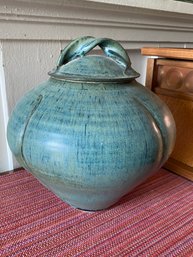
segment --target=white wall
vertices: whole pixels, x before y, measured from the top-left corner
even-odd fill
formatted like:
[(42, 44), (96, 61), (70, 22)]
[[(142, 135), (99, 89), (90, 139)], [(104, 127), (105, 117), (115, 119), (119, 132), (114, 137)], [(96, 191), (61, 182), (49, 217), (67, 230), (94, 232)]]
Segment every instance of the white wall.
[(1, 148), (0, 155), (0, 172), (2, 171), (9, 170), (13, 169), (12, 156), (7, 143), (6, 136), (6, 128), (8, 120), (8, 115), (7, 100), (5, 84), (4, 70), (3, 63), (2, 49), (2, 45), (0, 45), (0, 150)]
[[(68, 42), (77, 37), (85, 35), (91, 35), (95, 37), (109, 37), (119, 41), (126, 49), (130, 49), (128, 52), (131, 59), (133, 68), (142, 74), (139, 80), (143, 85), (145, 82), (145, 77), (146, 57), (140, 56), (140, 48), (144, 46), (154, 46), (193, 47), (193, 29), (192, 25), (193, 19), (193, 5), (177, 2), (170, 0), (160, 0), (158, 5), (149, 1), (101, 0), (74, 0), (70, 1), (64, 0), (39, 0), (33, 1), (25, 0), (21, 1), (17, 0), (7, 0), (6, 5), (0, 1), (0, 37), (2, 58), (0, 60), (0, 67), (1, 71), (0, 78), (0, 156), (0, 171), (8, 170), (11, 168), (9, 151), (4, 149), (6, 149), (6, 123), (9, 115), (16, 103), (22, 96), (27, 91), (48, 78), (47, 73), (53, 68), (61, 50)], [(14, 160), (14, 168), (19, 166)]]
[(142, 56), (140, 52), (141, 51), (136, 49), (134, 50), (128, 50), (128, 54), (131, 60), (132, 65), (132, 69), (133, 67), (135, 71), (136, 70), (139, 74), (140, 72), (140, 76), (141, 77), (137, 78), (137, 81), (143, 85), (145, 85), (146, 73), (146, 68), (147, 58), (146, 56)]
[(43, 81), (48, 79), (47, 73), (54, 67), (60, 52), (61, 46), (60, 42), (54, 41), (24, 41), (13, 40), (9, 41), (3, 41), (4, 70), (6, 81), (6, 87), (9, 113), (11, 112), (16, 103), (23, 95), (26, 92)]

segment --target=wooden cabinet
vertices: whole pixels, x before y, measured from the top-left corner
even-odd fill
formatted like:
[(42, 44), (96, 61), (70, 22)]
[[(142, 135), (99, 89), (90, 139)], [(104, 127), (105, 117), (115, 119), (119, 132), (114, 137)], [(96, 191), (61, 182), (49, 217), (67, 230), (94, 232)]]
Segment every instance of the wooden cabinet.
[(158, 56), (158, 58), (148, 58), (146, 78), (146, 86), (159, 96), (169, 107), (174, 117), (176, 123), (177, 133), (175, 148), (170, 158), (165, 165), (166, 168), (172, 171), (193, 181), (193, 50), (189, 49), (155, 48), (142, 48), (141, 51), (143, 55), (154, 56)]

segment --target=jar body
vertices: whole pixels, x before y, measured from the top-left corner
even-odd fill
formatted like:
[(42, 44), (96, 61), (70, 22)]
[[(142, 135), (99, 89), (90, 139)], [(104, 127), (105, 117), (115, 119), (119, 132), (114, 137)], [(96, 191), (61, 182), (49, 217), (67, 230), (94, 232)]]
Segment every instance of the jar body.
[(110, 206), (160, 168), (169, 156), (173, 148), (175, 139), (175, 124), (172, 116), (166, 105), (151, 92), (134, 81), (129, 83), (93, 83), (66, 81), (51, 79), (25, 95), (15, 108), (8, 124), (8, 141), (11, 149), (19, 163), (28, 170), (57, 195), (62, 199), (77, 208), (88, 210), (97, 210), (104, 209)]

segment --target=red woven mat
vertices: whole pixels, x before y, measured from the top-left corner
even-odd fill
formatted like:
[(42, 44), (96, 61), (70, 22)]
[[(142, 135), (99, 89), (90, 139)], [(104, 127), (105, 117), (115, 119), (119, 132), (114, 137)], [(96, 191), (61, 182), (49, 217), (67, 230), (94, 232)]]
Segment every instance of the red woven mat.
[(49, 256), (53, 257), (58, 256), (95, 256), (99, 257), (103, 256), (107, 257), (114, 256), (126, 256), (130, 257), (135, 256), (168, 256), (178, 256), (188, 257), (193, 256), (193, 183), (172, 173), (162, 170), (138, 187), (132, 192), (122, 198), (120, 202), (108, 210), (89, 213), (74, 209), (59, 199), (51, 192), (42, 186), (37, 180), (24, 170), (0, 176), (0, 230), (0, 256), (27, 256), (31, 257), (38, 256)]

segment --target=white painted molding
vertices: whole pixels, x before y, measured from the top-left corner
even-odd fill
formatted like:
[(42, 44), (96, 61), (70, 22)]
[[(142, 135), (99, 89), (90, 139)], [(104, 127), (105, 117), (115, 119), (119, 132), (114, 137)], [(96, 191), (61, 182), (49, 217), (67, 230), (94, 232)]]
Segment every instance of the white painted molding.
[(86, 0), (87, 2), (100, 3), (108, 4), (117, 5), (125, 7), (141, 8), (150, 10), (154, 11), (165, 12), (177, 13), (182, 14), (192, 14), (193, 10), (193, 8), (190, 3), (186, 3), (173, 0), (161, 0), (157, 1), (147, 0), (142, 0), (138, 1), (134, 0)]
[(6, 130), (8, 119), (8, 114), (7, 101), (5, 85), (5, 79), (4, 74), (3, 65), (2, 48), (0, 44), (0, 133), (0, 147), (1, 151), (0, 152), (0, 172), (5, 171), (12, 170), (13, 168), (13, 162), (12, 155), (8, 146), (8, 144), (6, 138)]
[(1, 26), (0, 35), (0, 39), (7, 40), (52, 40), (68, 41), (83, 35), (92, 35), (98, 37), (111, 37), (120, 42), (127, 48), (139, 49), (140, 47), (149, 45), (154, 46), (178, 46), (182, 47), (186, 44), (187, 48), (193, 46), (193, 4), (183, 3), (171, 0), (162, 0), (156, 1), (147, 0), (143, 1), (125, 0), (79, 0), (74, 1), (60, 0), (37, 0), (33, 1), (27, 0), (20, 1), (6, 0), (3, 5), (0, 1), (0, 22)]

